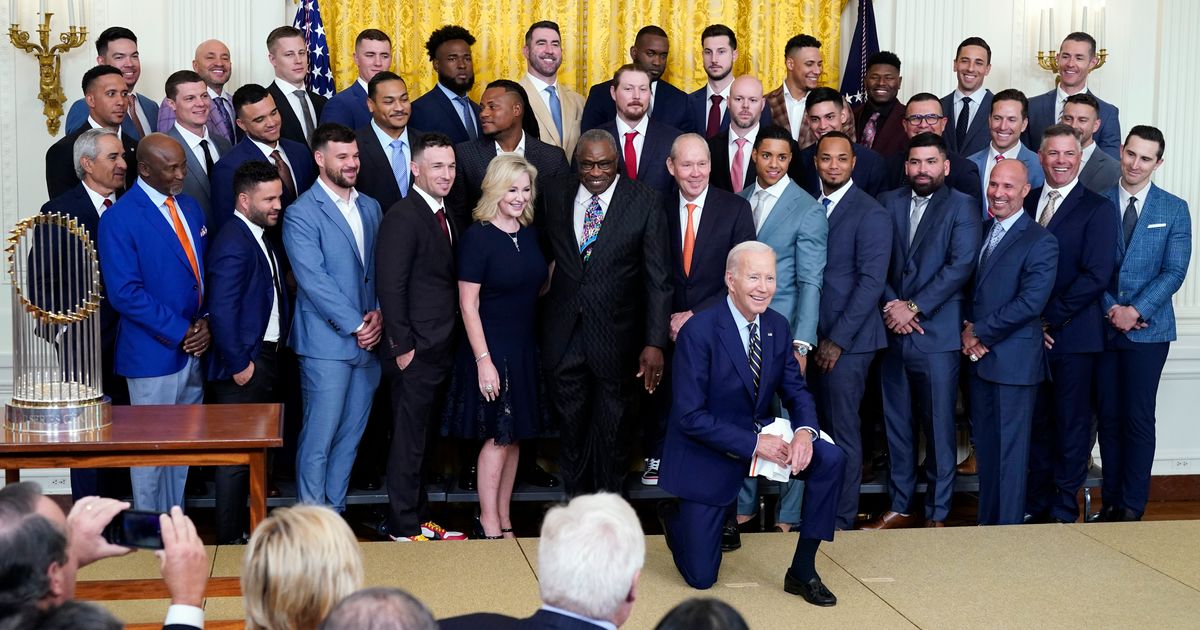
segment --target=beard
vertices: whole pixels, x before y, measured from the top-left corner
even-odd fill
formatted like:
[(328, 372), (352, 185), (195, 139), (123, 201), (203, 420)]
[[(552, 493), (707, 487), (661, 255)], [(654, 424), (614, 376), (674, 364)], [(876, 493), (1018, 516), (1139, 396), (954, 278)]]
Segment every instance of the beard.
[(470, 91), (474, 84), (475, 78), (473, 74), (464, 81), (460, 82), (453, 76), (445, 76), (439, 75), (438, 82), (444, 86), (457, 94), (464, 94)]
[(325, 172), (326, 176), (334, 183), (339, 186), (345, 188), (352, 188), (356, 185), (357, 171), (353, 171), (348, 177), (342, 170), (334, 171), (327, 170)]

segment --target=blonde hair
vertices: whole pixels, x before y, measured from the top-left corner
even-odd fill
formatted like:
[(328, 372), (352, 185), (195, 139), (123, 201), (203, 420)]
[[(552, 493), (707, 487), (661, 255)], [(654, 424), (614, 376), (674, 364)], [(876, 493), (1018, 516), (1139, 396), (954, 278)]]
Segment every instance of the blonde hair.
[(313, 630), (338, 602), (361, 587), (363, 580), (362, 560), (358, 544), (350, 528), (338, 514), (328, 508), (310, 505), (297, 505), (290, 508), (279, 508), (258, 526), (248, 544), (240, 581), (245, 605), (247, 630)]
[(523, 157), (515, 155), (505, 155), (497, 157), (490, 162), (482, 184), (482, 196), (473, 211), (472, 216), (475, 221), (492, 221), (497, 216), (500, 201), (521, 174), (527, 174), (530, 181), (530, 201), (518, 219), (522, 226), (531, 225), (533, 218), (533, 203), (537, 193), (536, 183), (537, 169)]

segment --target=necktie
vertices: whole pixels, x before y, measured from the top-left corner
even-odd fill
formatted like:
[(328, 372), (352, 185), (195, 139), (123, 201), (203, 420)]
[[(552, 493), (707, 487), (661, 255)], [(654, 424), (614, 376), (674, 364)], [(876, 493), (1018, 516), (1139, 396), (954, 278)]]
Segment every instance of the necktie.
[(1139, 217), (1136, 208), (1137, 197), (1131, 197), (1124, 211), (1122, 221), (1124, 241), (1127, 247), (1131, 239)]
[(1004, 235), (1005, 231), (999, 220), (996, 220), (993, 225), (990, 231), (988, 240), (983, 250), (979, 263), (979, 267), (982, 268), (990, 256), (995, 247), (1000, 241)]
[(968, 97), (963, 97), (961, 101), (961, 109), (956, 122), (955, 135), (958, 148), (961, 151), (965, 143), (965, 139), (969, 124), (970, 116), (970, 107), (971, 99)]
[(164, 200), (168, 208), (173, 227), (183, 249), (190, 264), (197, 286), (198, 301), (203, 304), (203, 284), (196, 256), (187, 234), (184, 225), (179, 216), (173, 197), (169, 196)]
[(546, 88), (549, 99), (549, 107), (552, 118), (558, 133), (560, 143), (563, 139), (563, 128), (561, 102), (557, 94), (556, 87), (552, 85)]
[(723, 97), (719, 95), (710, 96), (711, 104), (708, 114), (707, 125), (705, 134), (706, 138), (710, 138), (716, 135), (720, 129), (722, 116), (720, 107)]
[(693, 203), (686, 203), (687, 214), (688, 213), (683, 245), (683, 268), (685, 276), (690, 276), (690, 271), (695, 242), (695, 232), (693, 220), (693, 215), (697, 205)]
[(435, 213), (435, 217), (438, 219), (439, 226), (446, 238), (452, 245), (453, 241), (446, 216), (444, 207), (439, 207)]
[(761, 189), (754, 193), (755, 201), (752, 211), (752, 216), (757, 233), (761, 228), (762, 213), (765, 205), (765, 200), (769, 193), (765, 189)]
[(827, 215), (827, 217), (831, 214), (830, 209), (832, 202), (830, 198), (823, 196), (820, 201), (824, 207)]
[(298, 89), (293, 92), (299, 102), (300, 108), (303, 114), (304, 127), (304, 135), (306, 144), (310, 143), (312, 134), (315, 128), (315, 124), (308, 107), (305, 91)]
[(214, 162), (209, 148), (208, 139), (202, 139), (199, 144), (202, 150), (205, 160), (205, 174), (211, 174)]
[(296, 184), (293, 179), (291, 171), (286, 162), (282, 157), (279, 150), (275, 149), (270, 156), (276, 167), (283, 184), (286, 193), (289, 197), (288, 202), (294, 201), (297, 196)]
[(929, 201), (929, 198), (913, 197), (913, 207), (911, 211), (909, 219), (910, 223), (908, 237), (908, 242), (910, 246), (915, 237), (924, 210)]
[(460, 96), (455, 99), (459, 106), (463, 124), (468, 136), (472, 140), (477, 139), (478, 133), (475, 127), (473, 111), (469, 101), (466, 96)]
[(761, 350), (760, 339), (758, 333), (758, 325), (752, 322), (748, 324), (749, 332), (748, 355), (749, 366), (753, 375), (754, 389), (755, 395), (757, 396), (760, 383), (761, 367)]
[(878, 120), (880, 116), (880, 112), (877, 111), (871, 114), (864, 126), (863, 133), (863, 140), (862, 144), (868, 148), (872, 147), (876, 134)]
[(221, 121), (221, 133), (231, 144), (235, 142), (236, 130), (226, 105), (226, 98), (223, 96), (218, 96), (213, 100), (213, 105), (216, 110)]
[(737, 193), (741, 192), (744, 187), (745, 174), (743, 165), (744, 155), (743, 149), (747, 141), (745, 138), (739, 138), (735, 140), (737, 148), (733, 157), (730, 172), (733, 192)]
[(1051, 190), (1047, 192), (1048, 199), (1038, 219), (1039, 225), (1046, 227), (1051, 221), (1056, 209), (1056, 203), (1060, 196), (1059, 192), (1055, 190)]
[(1004, 160), (1005, 158), (1003, 154), (997, 154), (994, 159), (994, 162), (997, 163)]
[(127, 115), (130, 119), (137, 131), (139, 139), (146, 135), (142, 122), (137, 114), (137, 99), (136, 95), (130, 94), (128, 98), (129, 100)]
[(394, 176), (400, 192), (401, 197), (406, 197), (409, 190), (409, 169), (407, 161), (403, 151), (404, 142), (398, 138), (389, 143), (392, 153), (392, 168)]
[(624, 134), (624, 158), (626, 173), (630, 179), (637, 179), (637, 155), (634, 144), (634, 140), (638, 132), (631, 131)]
[(592, 253), (593, 246), (598, 236), (600, 230), (602, 219), (602, 209), (597, 195), (593, 195), (590, 200), (585, 212), (583, 231), (580, 246), (580, 253), (584, 262), (588, 262)]
[(264, 233), (261, 240), (264, 245), (267, 252), (267, 257), (271, 268), (273, 287), (274, 285), (277, 308), (279, 315), (279, 338), (278, 340), (281, 344), (285, 342), (288, 329), (287, 320), (285, 296), (279, 274), (275, 252), (270, 240), (266, 238)]
[(106, 209), (111, 208), (113, 204), (113, 202), (110, 198), (106, 198), (103, 200), (103, 204), (105, 208)]

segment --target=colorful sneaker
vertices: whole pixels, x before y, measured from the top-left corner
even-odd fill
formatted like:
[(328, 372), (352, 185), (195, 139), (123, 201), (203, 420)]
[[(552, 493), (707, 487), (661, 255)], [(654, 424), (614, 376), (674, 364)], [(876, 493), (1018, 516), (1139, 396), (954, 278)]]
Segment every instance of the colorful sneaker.
[(431, 540), (424, 535), (406, 536), (393, 536), (389, 535), (392, 541), (397, 542), (426, 542)]
[(658, 486), (659, 477), (660, 459), (654, 458), (646, 458), (646, 468), (641, 477), (641, 484), (649, 486)]
[(449, 541), (466, 540), (469, 538), (463, 533), (455, 531), (449, 531), (432, 521), (428, 521), (421, 524), (422, 534), (429, 539), (434, 540), (445, 540)]

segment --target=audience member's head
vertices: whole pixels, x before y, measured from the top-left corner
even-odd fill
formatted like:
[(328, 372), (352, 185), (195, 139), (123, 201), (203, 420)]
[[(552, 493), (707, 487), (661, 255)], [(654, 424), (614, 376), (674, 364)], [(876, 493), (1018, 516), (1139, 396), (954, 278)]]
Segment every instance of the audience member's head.
[(68, 559), (66, 519), (57, 505), (41, 494), (41, 490), (36, 484), (24, 482), (6, 485), (0, 492), (0, 617), (5, 617), (29, 606), (42, 607), (57, 605), (74, 597), (75, 567)]
[(27, 608), (0, 621), (0, 630), (121, 630), (125, 625), (105, 609), (95, 604), (86, 602), (69, 601), (47, 609)]
[(964, 95), (971, 95), (982, 86), (985, 78), (991, 71), (991, 48), (983, 38), (973, 36), (965, 39), (958, 46), (953, 62), (957, 80), (957, 89)]
[(405, 591), (395, 588), (376, 587), (358, 591), (343, 599), (329, 614), (320, 626), (320, 630), (437, 630), (438, 626), (429, 610), (417, 599)]
[(304, 80), (307, 70), (308, 64), (307, 46), (305, 42), (303, 32), (291, 26), (280, 26), (269, 33), (266, 42), (269, 63), (273, 66), (275, 76), (299, 88), (303, 88)]
[(677, 605), (662, 618), (654, 630), (748, 630), (748, 626), (743, 618), (734, 608), (719, 600), (711, 598), (691, 598)]
[(229, 48), (222, 42), (214, 38), (198, 44), (192, 64), (192, 69), (201, 76), (208, 86), (219, 92), (230, 79), (232, 72), (232, 63)]
[(413, 176), (413, 185), (428, 194), (439, 199), (444, 198), (448, 193), (455, 180), (457, 168), (455, 152), (451, 140), (444, 134), (436, 132), (423, 134), (412, 146), (412, 158), (410, 169)]
[(652, 96), (651, 84), (652, 78), (649, 72), (633, 64), (627, 64), (617, 68), (610, 89), (610, 93), (614, 101), (618, 116), (631, 126), (635, 126), (648, 114)]
[(763, 85), (759, 79), (750, 75), (742, 75), (734, 80), (730, 87), (729, 106), (730, 124), (734, 129), (734, 133), (741, 134), (754, 128), (759, 124), (762, 111), (765, 105)]
[(590, 194), (599, 195), (612, 186), (618, 175), (618, 152), (615, 138), (603, 129), (591, 129), (582, 134), (575, 150), (575, 161), (580, 182)]

